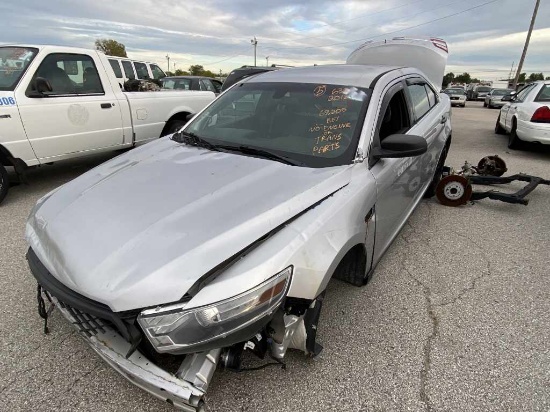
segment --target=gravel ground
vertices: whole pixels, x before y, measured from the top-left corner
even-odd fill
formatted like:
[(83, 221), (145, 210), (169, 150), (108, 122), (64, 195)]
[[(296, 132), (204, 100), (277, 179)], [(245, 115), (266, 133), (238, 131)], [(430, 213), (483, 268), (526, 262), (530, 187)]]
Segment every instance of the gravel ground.
[[(207, 399), (208, 411), (496, 411), (513, 410), (548, 411), (550, 407), (550, 257), (550, 187), (540, 187), (531, 194), (528, 207), (485, 200), (458, 208), (443, 207), (433, 200), (423, 201), (381, 262), (367, 287), (357, 288), (335, 281), (329, 285), (318, 337), (325, 349), (316, 360), (308, 360), (295, 351), (289, 354), (287, 371), (275, 368), (239, 374), (217, 371)], [(56, 312), (51, 322), (51, 334), (43, 336), (43, 324), (36, 311), (36, 286), (25, 262), (24, 221), (37, 198), (104, 160), (106, 156), (49, 166), (30, 173), (31, 186), (14, 187), (0, 209), (0, 308), (2, 312), (0, 323), (0, 411), (172, 411), (171, 407), (136, 388), (103, 363)], [(550, 151), (535, 147), (526, 151), (508, 153), (505, 137), (492, 133), (498, 110), (483, 109), (480, 103), (468, 103), (468, 107), (453, 109), (453, 142), (447, 164), (458, 167), (466, 160), (477, 162), (483, 155), (498, 154), (505, 159), (512, 174), (521, 171), (549, 178), (550, 174)]]

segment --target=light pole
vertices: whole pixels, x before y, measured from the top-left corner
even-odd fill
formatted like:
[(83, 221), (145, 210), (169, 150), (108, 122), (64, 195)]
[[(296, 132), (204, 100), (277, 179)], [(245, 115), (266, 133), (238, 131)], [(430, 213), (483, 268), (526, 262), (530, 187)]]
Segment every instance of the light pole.
[(266, 56), (266, 66), (269, 67), (269, 60), (270, 56)]
[(254, 38), (250, 40), (252, 45), (254, 46), (254, 66), (256, 66), (256, 56), (257, 44), (258, 42), (255, 36), (254, 37)]
[(519, 79), (527, 51), (530, 40), (531, 35), (534, 25), (536, 17), (540, 2), (540, 0), (537, 0), (535, 6), (532, 17), (526, 40), (521, 58), (518, 65), (516, 74), (513, 85), (513, 89), (515, 90)]
[(170, 57), (167, 53), (166, 57), (167, 61), (167, 67), (168, 69), (166, 70), (170, 71)]
[(178, 62), (173, 62), (174, 73), (175, 75), (176, 67), (176, 63)]

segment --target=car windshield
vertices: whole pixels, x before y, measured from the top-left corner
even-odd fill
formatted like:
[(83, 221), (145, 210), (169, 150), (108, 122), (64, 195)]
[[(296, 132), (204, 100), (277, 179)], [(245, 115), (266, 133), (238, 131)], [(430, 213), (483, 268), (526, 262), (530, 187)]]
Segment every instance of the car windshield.
[(347, 164), (351, 163), (356, 153), (358, 140), (371, 92), (370, 90), (351, 86), (327, 84), (250, 82), (238, 85), (219, 97), (213, 104), (200, 114), (185, 128), (184, 132), (197, 136), (208, 143), (238, 148), (243, 146), (270, 152), (289, 159), (308, 167), (327, 167)]
[(492, 91), (492, 95), (495, 96), (502, 96), (510, 94), (511, 90), (505, 89), (496, 89)]
[(477, 92), (488, 92), (492, 89), (489, 87), (477, 87)]
[(13, 91), (22, 76), (36, 55), (38, 50), (34, 48), (16, 47), (0, 47), (0, 91)]
[(451, 95), (464, 95), (464, 90), (462, 89), (447, 89), (443, 91), (445, 92), (444, 93)]

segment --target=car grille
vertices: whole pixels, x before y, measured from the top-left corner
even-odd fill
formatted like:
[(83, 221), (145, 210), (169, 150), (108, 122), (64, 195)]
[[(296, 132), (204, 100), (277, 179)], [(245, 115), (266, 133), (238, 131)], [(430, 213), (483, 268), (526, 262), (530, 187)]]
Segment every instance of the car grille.
[(451, 97), (450, 100), (459, 100), (459, 98), (457, 97)]
[(89, 314), (83, 312), (66, 304), (61, 301), (58, 301), (60, 306), (64, 309), (68, 311), (75, 320), (74, 324), (77, 326), (78, 330), (84, 334), (88, 337), (90, 337), (99, 333), (106, 333), (106, 327), (113, 327), (112, 323)]

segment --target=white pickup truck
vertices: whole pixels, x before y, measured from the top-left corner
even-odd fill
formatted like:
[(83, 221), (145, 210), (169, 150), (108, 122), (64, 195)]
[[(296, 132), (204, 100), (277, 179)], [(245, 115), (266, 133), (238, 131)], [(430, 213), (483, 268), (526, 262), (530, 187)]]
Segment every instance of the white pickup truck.
[(129, 93), (122, 91), (106, 56), (94, 50), (54, 46), (0, 46), (0, 202), (5, 198), (9, 187), (6, 167), (14, 167), (20, 179), (28, 167), (104, 151), (112, 151), (139, 145), (175, 131), (185, 123), (189, 116), (198, 112), (215, 98), (214, 92), (180, 91), (171, 93), (145, 92)]

